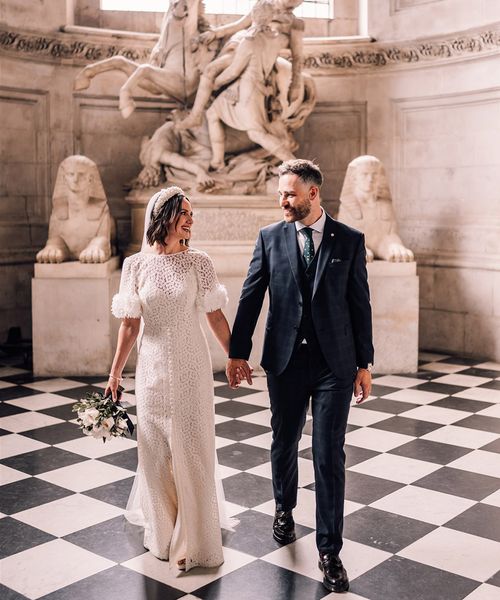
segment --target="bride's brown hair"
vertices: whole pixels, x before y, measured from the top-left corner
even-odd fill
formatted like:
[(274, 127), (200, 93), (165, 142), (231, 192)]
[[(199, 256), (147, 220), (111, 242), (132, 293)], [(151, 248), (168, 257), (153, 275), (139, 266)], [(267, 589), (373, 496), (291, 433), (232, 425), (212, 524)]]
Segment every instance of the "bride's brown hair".
[[(157, 200), (152, 210), (152, 213), (148, 229), (146, 233), (146, 238), (149, 245), (153, 246), (156, 241), (161, 245), (166, 246), (165, 241), (168, 235), (168, 229), (169, 225), (177, 221), (182, 208), (182, 203), (184, 199), (189, 200), (183, 193), (178, 193), (163, 202), (161, 196)], [(181, 242), (188, 247), (189, 241), (185, 239)], [(158, 211), (155, 207), (162, 202)]]

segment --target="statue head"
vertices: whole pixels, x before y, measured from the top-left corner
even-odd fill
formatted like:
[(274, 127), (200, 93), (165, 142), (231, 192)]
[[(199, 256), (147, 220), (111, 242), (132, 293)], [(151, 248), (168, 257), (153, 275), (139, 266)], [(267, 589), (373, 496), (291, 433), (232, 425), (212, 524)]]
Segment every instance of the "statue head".
[(275, 6), (273, 0), (261, 0), (255, 3), (251, 11), (252, 18), (253, 24), (259, 28), (265, 27), (271, 22), (275, 12)]
[(75, 155), (64, 160), (61, 164), (63, 180), (69, 190), (76, 194), (89, 195), (93, 178), (92, 169), (91, 167), (94, 163), (84, 156)]
[(68, 219), (68, 203), (75, 200), (75, 195), (88, 202), (87, 213), (87, 218), (91, 220), (98, 220), (106, 206), (106, 197), (96, 164), (87, 157), (80, 155), (67, 156), (61, 163), (58, 170), (53, 196), (53, 211), (57, 218), (63, 220)]
[(361, 201), (365, 200), (372, 201), (391, 200), (389, 187), (384, 167), (380, 160), (374, 156), (368, 155), (363, 155), (356, 158), (349, 163), (343, 185), (340, 197), (340, 202), (351, 214), (355, 219), (362, 219)]
[(366, 155), (354, 159), (350, 164), (355, 170), (355, 179), (356, 191), (362, 194), (375, 194), (377, 190), (381, 167), (381, 163), (375, 156)]

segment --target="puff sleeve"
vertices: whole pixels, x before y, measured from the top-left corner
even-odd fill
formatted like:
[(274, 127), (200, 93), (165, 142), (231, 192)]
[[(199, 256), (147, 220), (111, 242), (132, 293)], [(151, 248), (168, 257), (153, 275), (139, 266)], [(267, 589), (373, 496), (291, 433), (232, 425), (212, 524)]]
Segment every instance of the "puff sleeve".
[(211, 312), (225, 307), (228, 302), (228, 295), (225, 287), (219, 283), (212, 261), (208, 255), (200, 252), (197, 267), (198, 290), (197, 299), (197, 307), (200, 312)]
[(138, 294), (137, 277), (137, 263), (133, 264), (130, 258), (126, 258), (123, 264), (119, 292), (113, 297), (111, 311), (114, 316), (118, 318), (140, 318), (142, 314), (142, 309), (140, 299)]

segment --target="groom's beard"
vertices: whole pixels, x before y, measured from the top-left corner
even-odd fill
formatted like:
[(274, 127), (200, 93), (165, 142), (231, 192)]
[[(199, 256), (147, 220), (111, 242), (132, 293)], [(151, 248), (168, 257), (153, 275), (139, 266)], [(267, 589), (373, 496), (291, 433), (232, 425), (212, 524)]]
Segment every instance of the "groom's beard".
[(311, 211), (311, 202), (306, 198), (302, 203), (294, 206), (289, 206), (283, 209), (284, 211), (284, 221), (289, 222), (301, 221), (309, 215)]

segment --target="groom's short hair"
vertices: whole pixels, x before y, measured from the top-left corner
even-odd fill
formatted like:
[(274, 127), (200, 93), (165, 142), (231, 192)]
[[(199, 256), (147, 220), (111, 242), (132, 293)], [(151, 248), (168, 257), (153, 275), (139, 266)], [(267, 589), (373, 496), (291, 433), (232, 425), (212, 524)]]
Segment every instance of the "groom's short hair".
[(320, 188), (323, 182), (323, 176), (318, 165), (309, 160), (301, 159), (294, 159), (283, 162), (279, 167), (278, 172), (280, 177), (288, 173), (297, 175), (304, 183), (314, 185)]

